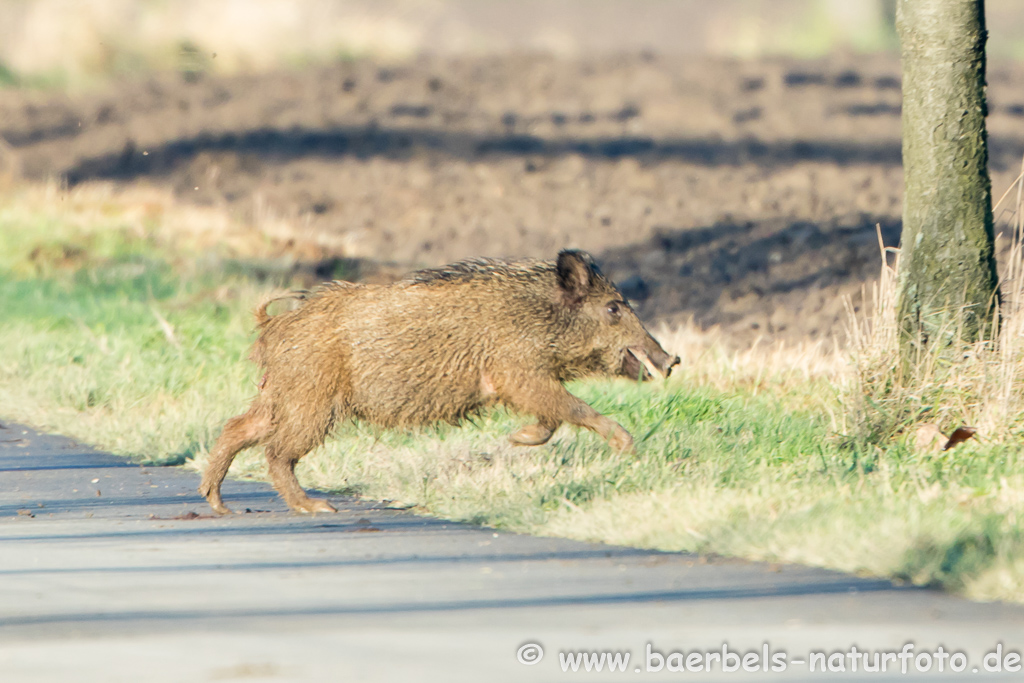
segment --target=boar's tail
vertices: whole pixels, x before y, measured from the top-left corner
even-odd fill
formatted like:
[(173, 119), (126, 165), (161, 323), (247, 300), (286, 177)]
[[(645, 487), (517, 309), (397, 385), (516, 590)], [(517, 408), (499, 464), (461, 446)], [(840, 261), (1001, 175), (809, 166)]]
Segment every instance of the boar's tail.
[(348, 292), (359, 289), (360, 285), (344, 281), (331, 281), (322, 284), (312, 290), (295, 290), (282, 295), (273, 296), (265, 300), (256, 308), (255, 315), (257, 328), (263, 328), (272, 317), (267, 310), (270, 305), (278, 301), (293, 300), (298, 301), (300, 307), (301, 303), (313, 298), (332, 292)]
[(292, 299), (300, 302), (305, 300), (310, 292), (299, 290), (282, 295), (274, 296), (266, 299), (257, 307), (254, 313), (257, 329), (261, 332), (250, 351), (250, 359), (261, 367), (265, 367), (265, 361), (266, 341), (263, 334), (266, 326), (273, 317), (267, 310), (271, 304), (279, 301)]
[(255, 311), (256, 324), (257, 328), (263, 328), (272, 317), (267, 310), (270, 305), (278, 301), (289, 300), (303, 301), (308, 298), (309, 292), (305, 290), (297, 290), (286, 294), (272, 297), (265, 300), (259, 305)]
[(281, 295), (273, 296), (264, 300), (255, 310), (256, 325), (259, 335), (252, 348), (249, 358), (261, 366), (265, 366), (267, 325), (277, 316), (271, 315), (268, 311), (269, 306), (275, 302), (291, 300), (297, 303), (289, 309), (293, 311), (300, 308), (309, 300), (335, 292), (350, 292), (358, 290), (362, 287), (356, 284), (342, 281), (326, 282), (313, 290), (297, 290)]
[(275, 299), (270, 299), (260, 304), (255, 311), (256, 327), (261, 328), (269, 321), (271, 316), (267, 312), (267, 308)]

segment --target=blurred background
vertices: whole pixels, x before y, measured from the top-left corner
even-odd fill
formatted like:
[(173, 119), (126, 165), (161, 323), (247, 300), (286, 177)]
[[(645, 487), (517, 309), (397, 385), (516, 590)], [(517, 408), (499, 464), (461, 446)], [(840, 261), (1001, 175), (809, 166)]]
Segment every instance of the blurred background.
[[(836, 51), (871, 52), (895, 50), (895, 0), (643, 0), (204, 0), (5, 0), (0, 5), (0, 78), (30, 82), (76, 83), (92, 77), (136, 73), (152, 69), (212, 69), (221, 73), (299, 65), (331, 59), (362, 57), (401, 59), (421, 54), (478, 56), (537, 51), (563, 57), (645, 51), (675, 55), (755, 58), (776, 55), (815, 57)], [(987, 0), (990, 53), (998, 57), (1024, 57), (1024, 7), (1014, 0)]]
[[(593, 251), (649, 321), (719, 329), (728, 344), (831, 338), (840, 334), (844, 295), (861, 305), (861, 286), (876, 276), (881, 262), (877, 243), (897, 244), (901, 215), (900, 78), (892, 0), (85, 0), (7, 0), (0, 3), (0, 145), (0, 177), (58, 184), (79, 194), (115, 195), (139, 214), (192, 210), (187, 226), (209, 225), (210, 240), (223, 246), (228, 225), (266, 267), (304, 278), (386, 279), (408, 269), (476, 255), (548, 257), (567, 245)], [(996, 196), (1010, 185), (1024, 150), (1024, 69), (1024, 6), (1014, 0), (989, 0), (992, 166)]]
[[(418, 54), (478, 56), (537, 51), (565, 57), (646, 50), (664, 54), (752, 58), (783, 54), (810, 58), (838, 50), (867, 52), (895, 50), (894, 0), (657, 0), (267, 0), (7, 0), (0, 4), (0, 62), (6, 78), (73, 83), (81, 78), (154, 69), (212, 67), (221, 73), (250, 69), (264, 69), (346, 57), (407, 58)], [(1024, 55), (1024, 8), (1014, 0), (988, 0), (987, 5), (992, 54), (1017, 58)], [(204, 64), (215, 52), (217, 62)]]

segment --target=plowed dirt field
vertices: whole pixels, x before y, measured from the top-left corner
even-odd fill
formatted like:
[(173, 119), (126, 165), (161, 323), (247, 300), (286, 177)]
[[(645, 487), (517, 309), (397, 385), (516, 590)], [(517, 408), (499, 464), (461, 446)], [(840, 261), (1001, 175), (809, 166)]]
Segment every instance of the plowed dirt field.
[[(568, 245), (592, 251), (649, 321), (716, 323), (736, 342), (827, 337), (841, 332), (842, 298), (878, 274), (880, 260), (876, 225), (887, 246), (899, 241), (902, 190), (899, 63), (892, 57), (837, 58), (821, 61), (724, 61), (642, 54), (569, 60), (551, 57), (425, 58), (399, 65), (352, 60), (318, 68), (234, 77), (171, 74), (144, 78), (77, 95), (7, 90), (0, 99), (0, 134), (14, 152), (21, 175), (31, 180), (59, 177), (70, 187), (103, 181), (124, 189), (141, 184), (173, 188), (179, 201), (217, 207), (254, 226), (269, 214), (314, 238), (318, 273), (337, 276), (341, 263), (353, 277), (393, 272), (477, 255), (550, 257)], [(994, 194), (998, 197), (1016, 176), (1024, 149), (1024, 66), (990, 64), (990, 134)]]

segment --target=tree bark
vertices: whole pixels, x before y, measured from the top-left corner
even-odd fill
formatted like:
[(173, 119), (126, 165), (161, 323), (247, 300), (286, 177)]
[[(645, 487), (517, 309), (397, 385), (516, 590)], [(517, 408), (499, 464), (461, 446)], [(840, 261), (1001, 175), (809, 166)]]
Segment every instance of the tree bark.
[(898, 311), (904, 359), (910, 359), (925, 347), (940, 343), (944, 348), (960, 339), (965, 342), (977, 341), (991, 322), (998, 299), (986, 130), (985, 67), (986, 32), (983, 0), (897, 0), (897, 26), (901, 45), (903, 84), (902, 147), (905, 182)]

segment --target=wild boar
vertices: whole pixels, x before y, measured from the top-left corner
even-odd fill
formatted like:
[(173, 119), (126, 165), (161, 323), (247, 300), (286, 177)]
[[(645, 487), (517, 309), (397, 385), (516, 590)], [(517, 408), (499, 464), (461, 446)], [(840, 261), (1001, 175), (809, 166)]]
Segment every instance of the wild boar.
[(322, 443), (334, 424), (350, 417), (387, 428), (404, 428), (444, 421), (454, 423), (488, 405), (499, 402), (518, 412), (535, 416), (537, 421), (511, 434), (510, 441), (519, 445), (543, 445), (563, 422), (591, 429), (620, 451), (632, 450), (633, 438), (619, 425), (567, 391), (563, 386), (568, 380), (591, 375), (622, 375), (637, 379), (668, 375), (680, 359), (669, 355), (649, 333), (615, 286), (605, 278), (587, 253), (563, 249), (555, 261), (471, 259), (440, 268), (420, 270), (391, 285), (362, 285), (330, 281), (311, 291), (292, 294), (299, 304), (292, 310), (269, 316), (266, 301), (256, 312), (259, 333), (250, 357), (264, 370), (258, 392), (247, 412), (229, 420), (213, 449), (199, 490), (217, 513), (228, 513), (219, 489), (234, 457), (242, 449), (263, 444), (272, 482), (292, 510), (306, 513), (335, 511), (327, 501), (308, 497), (294, 475), (298, 459)]

